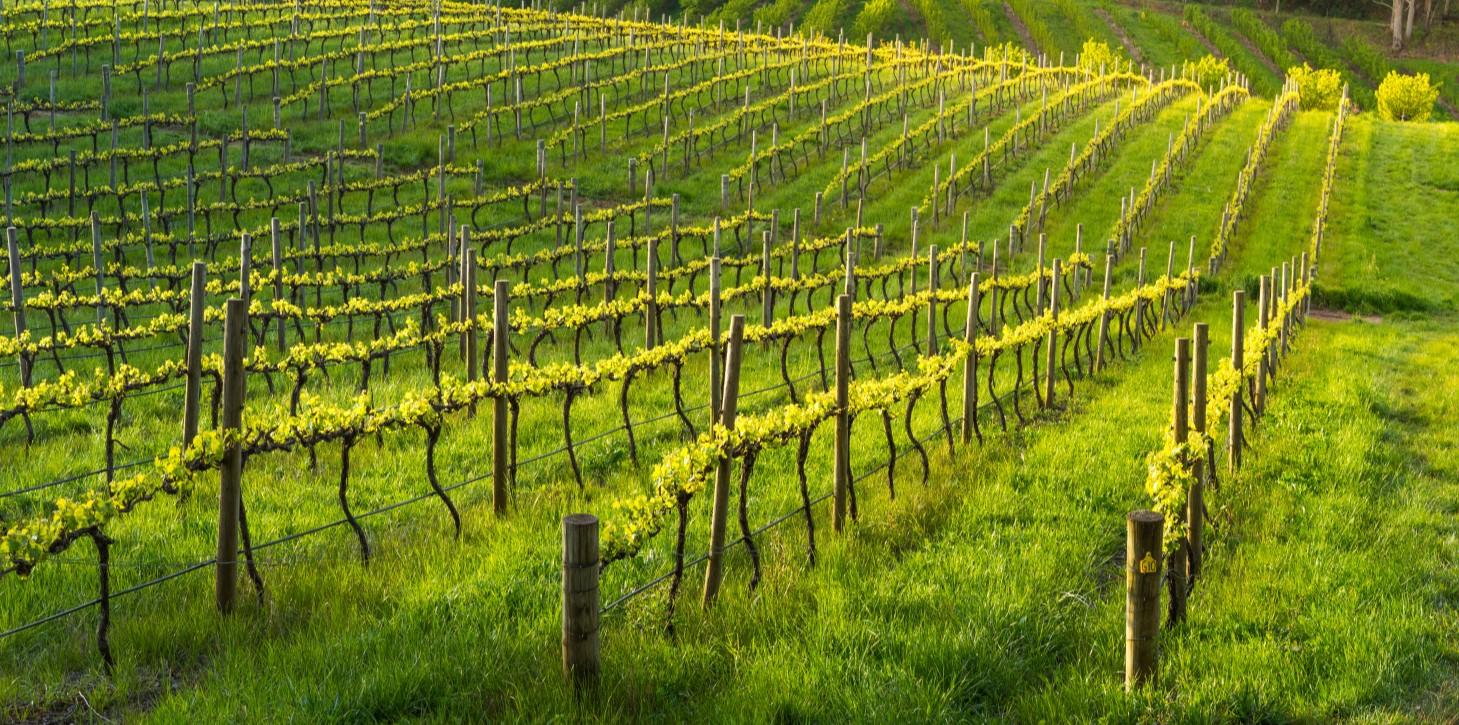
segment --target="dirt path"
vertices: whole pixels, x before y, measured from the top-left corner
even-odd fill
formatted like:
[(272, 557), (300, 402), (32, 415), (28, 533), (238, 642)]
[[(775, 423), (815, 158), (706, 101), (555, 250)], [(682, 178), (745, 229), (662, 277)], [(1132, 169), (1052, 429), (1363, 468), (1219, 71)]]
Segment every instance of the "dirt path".
[(1142, 51), (1132, 40), (1124, 30), (1107, 11), (1105, 8), (1096, 5), (1091, 9), (1117, 37), (1126, 51), (1138, 66), (1143, 66), (1145, 62)]
[(1029, 49), (1032, 54), (1039, 55), (1041, 52), (1023, 21), (1009, 4), (1005, 2), (1002, 5), (1005, 15), (1021, 39), (1025, 47)]

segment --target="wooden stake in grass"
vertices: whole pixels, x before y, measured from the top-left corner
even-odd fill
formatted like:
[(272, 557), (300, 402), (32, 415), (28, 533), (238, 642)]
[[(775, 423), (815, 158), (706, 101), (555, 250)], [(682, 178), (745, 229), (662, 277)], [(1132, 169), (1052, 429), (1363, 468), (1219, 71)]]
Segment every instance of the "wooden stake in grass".
[(92, 254), (96, 288), (96, 292), (98, 296), (96, 307), (97, 325), (102, 324), (105, 320), (105, 306), (103, 302), (104, 284), (104, 268), (102, 260), (102, 248), (100, 222), (97, 212), (92, 211), (90, 215), (90, 226), (92, 237)]
[(1160, 620), (1159, 609), (1163, 531), (1163, 517), (1158, 513), (1147, 510), (1136, 510), (1127, 515), (1125, 685), (1127, 690), (1132, 690), (1148, 683), (1153, 684), (1158, 680), (1158, 655), (1157, 642)]
[[(718, 593), (723, 577), (723, 563), (726, 529), (729, 513), (728, 495), (731, 484), (731, 459), (725, 458), (718, 462), (715, 477), (711, 518), (710, 541), (702, 601), (706, 607), (712, 604)], [(732, 430), (735, 425), (743, 340), (744, 315), (733, 315), (730, 321), (728, 345), (725, 352), (724, 369), (724, 385), (722, 395), (722, 408), (719, 423), (722, 427)]]
[(599, 521), (594, 515), (579, 513), (563, 517), (562, 620), (562, 652), (564, 673), (577, 687), (596, 685), (600, 672), (599, 539)]
[(1062, 264), (1060, 259), (1054, 259), (1052, 265), (1052, 276), (1050, 282), (1050, 295), (1049, 309), (1054, 326), (1050, 328), (1047, 340), (1046, 361), (1046, 373), (1044, 402), (1046, 407), (1050, 408), (1054, 406), (1058, 364), (1058, 330), (1057, 325), (1060, 303), (1060, 283), (1062, 271)]
[(929, 262), (928, 273), (928, 290), (930, 295), (927, 309), (926, 348), (928, 356), (935, 355), (937, 350), (937, 330), (938, 320), (937, 316), (938, 302), (936, 298), (936, 293), (940, 286), (940, 280), (938, 258), (938, 248), (936, 244), (929, 246), (928, 255)]
[[(1110, 312), (1106, 309), (1101, 315), (1098, 330), (1098, 337), (1095, 355), (1095, 367), (1096, 371), (1103, 370), (1106, 362), (1105, 358), (1110, 322)], [(1112, 244), (1110, 250), (1106, 253), (1103, 283), (1102, 299), (1107, 303), (1111, 296), (1112, 272), (1115, 257)]]
[[(225, 446), (221, 471), (215, 577), (215, 603), (221, 613), (228, 614), (235, 608), (237, 591), (239, 524), (241, 492), (242, 453), (238, 440), (234, 438)], [(246, 371), (243, 365), (247, 345), (248, 311), (244, 300), (233, 298), (226, 302), (223, 388), (221, 426), (224, 432), (241, 430)]]
[(977, 386), (976, 382), (978, 359), (976, 344), (978, 334), (980, 298), (979, 284), (980, 272), (974, 271), (970, 276), (964, 336), (964, 342), (971, 348), (965, 363), (963, 382), (963, 417), (961, 431), (963, 443), (968, 443), (977, 428)]
[[(1176, 339), (1173, 384), (1172, 411), (1172, 426), (1173, 438), (1178, 445), (1186, 443), (1189, 436), (1188, 408), (1191, 340), (1187, 338)], [(1169, 623), (1176, 626), (1185, 620), (1186, 608), (1186, 595), (1188, 590), (1187, 571), (1187, 548), (1185, 540), (1181, 540), (1170, 555), (1168, 583), (1170, 592)], [(1181, 462), (1189, 465), (1189, 460)], [(1177, 517), (1184, 512), (1176, 512)]]
[[(1267, 384), (1267, 379), (1271, 371), (1270, 362), (1270, 344), (1260, 350), (1252, 351), (1261, 356), (1256, 381), (1253, 407), (1257, 416), (1264, 412)], [(1270, 314), (1272, 291), (1272, 277), (1263, 275), (1260, 279), (1258, 314), (1258, 328), (1264, 337), (1270, 323)]]
[[(1196, 459), (1193, 463), (1196, 476), (1187, 497), (1187, 572), (1188, 588), (1192, 588), (1200, 571), (1203, 549), (1204, 503), (1204, 479), (1207, 474), (1205, 450), (1196, 451)], [(1206, 440), (1207, 422), (1207, 359), (1209, 344), (1209, 327), (1207, 323), (1195, 323), (1193, 330), (1193, 358), (1191, 372), (1191, 428), (1198, 433), (1197, 440), (1203, 444)]]
[(844, 293), (837, 297), (836, 347), (835, 352), (835, 393), (836, 407), (834, 457), (833, 520), (833, 531), (839, 533), (844, 530), (850, 474), (849, 459), (850, 420), (849, 411), (850, 345), (852, 318), (852, 296)]
[[(722, 403), (722, 372), (720, 354), (722, 345), (721, 334), (722, 297), (721, 284), (721, 261), (717, 254), (710, 259), (709, 298), (709, 315), (710, 343), (709, 347), (710, 367), (710, 425), (718, 422)], [(715, 248), (718, 249), (718, 226), (716, 222), (716, 233)]]
[(203, 340), (205, 325), (206, 263), (199, 260), (193, 262), (191, 274), (191, 286), (189, 320), (186, 354), (187, 376), (185, 385), (183, 445), (185, 449), (194, 439), (198, 430), (201, 406), (201, 368)]
[[(500, 516), (506, 513), (508, 502), (508, 412), (509, 398), (504, 395), (497, 395), (494, 402), (493, 437), (493, 508), (496, 515)], [(493, 362), (493, 382), (504, 386), (508, 381), (508, 337), (510, 333), (508, 311), (510, 283), (506, 280), (500, 279), (495, 282), (493, 297), (493, 328), (492, 332)], [(468, 253), (474, 257), (474, 249)]]
[[(1234, 472), (1241, 466), (1243, 437), (1242, 432), (1243, 423), (1242, 392), (1244, 385), (1237, 388), (1230, 403), (1230, 416), (1228, 430), (1228, 460), (1230, 470)], [(1240, 372), (1244, 367), (1244, 314), (1245, 294), (1244, 290), (1238, 289), (1233, 291), (1231, 362), (1232, 368)]]
[[(284, 301), (284, 293), (281, 237), (279, 220), (275, 217), (270, 219), (271, 253), (271, 260), (274, 277), (274, 300)], [(281, 318), (277, 324), (276, 338), (277, 348), (280, 352), (284, 351), (287, 345), (286, 334), (286, 326)]]
[[(13, 312), (14, 330), (17, 339), (27, 330), (22, 280), (21, 261), (18, 250), (17, 229), (11, 225), (6, 231), (7, 258), (9, 266), (11, 307)], [(31, 375), (29, 358), (22, 350), (18, 355), (18, 363), (23, 384), (28, 386)]]
[(647, 296), (647, 301), (645, 309), (645, 348), (651, 348), (656, 347), (658, 343), (659, 309), (657, 298), (657, 280), (659, 263), (658, 259), (657, 238), (650, 238), (647, 246), (646, 275), (645, 292)]

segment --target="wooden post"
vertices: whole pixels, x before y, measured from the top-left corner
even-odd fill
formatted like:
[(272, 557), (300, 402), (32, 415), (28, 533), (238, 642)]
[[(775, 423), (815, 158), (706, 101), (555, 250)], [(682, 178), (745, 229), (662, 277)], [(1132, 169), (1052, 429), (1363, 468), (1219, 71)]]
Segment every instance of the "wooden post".
[[(466, 323), (460, 339), (463, 346), (466, 379), (469, 383), (476, 381), (481, 371), (480, 358), (480, 329), (477, 323), (478, 296), (476, 250), (463, 247), (460, 270), (463, 287), (461, 299), (461, 321)], [(474, 417), (476, 408), (472, 404), (468, 410), (468, 417)]]
[(767, 327), (773, 323), (774, 317), (775, 294), (772, 283), (773, 273), (771, 266), (772, 256), (772, 236), (770, 231), (762, 232), (761, 274), (764, 280), (764, 287), (762, 291), (762, 310), (761, 325)]
[(187, 375), (185, 387), (183, 449), (193, 441), (198, 430), (201, 406), (201, 367), (205, 317), (206, 262), (194, 261), (192, 265), (189, 323), (186, 354)]
[[(493, 510), (498, 517), (506, 514), (508, 502), (508, 396), (498, 394), (494, 401), (493, 438)], [(509, 329), (508, 308), (510, 287), (508, 280), (498, 279), (495, 284), (493, 298), (493, 382), (504, 386), (508, 381), (508, 341)]]
[(1158, 678), (1158, 657), (1157, 640), (1160, 618), (1159, 608), (1163, 533), (1163, 517), (1158, 513), (1147, 510), (1136, 510), (1127, 515), (1125, 687), (1129, 691), (1146, 684), (1154, 684)]
[[(1175, 349), (1172, 406), (1172, 424), (1173, 438), (1177, 444), (1184, 444), (1189, 438), (1189, 422), (1188, 413), (1191, 342), (1189, 338), (1177, 338)], [(1181, 540), (1170, 555), (1170, 573), (1168, 580), (1170, 595), (1170, 624), (1179, 624), (1185, 620), (1187, 586), (1187, 548), (1185, 540)], [(1171, 512), (1178, 517), (1185, 512)], [(1182, 460), (1183, 464), (1189, 464), (1189, 460)]]
[[(731, 486), (731, 459), (725, 458), (718, 462), (715, 477), (711, 518), (710, 541), (702, 601), (706, 607), (712, 604), (719, 590), (723, 576), (724, 544), (729, 513), (728, 497)], [(733, 430), (737, 414), (737, 403), (743, 339), (744, 315), (733, 315), (730, 320), (729, 337), (724, 363), (724, 385), (722, 393), (722, 407), (719, 423), (724, 428)]]
[[(7, 229), (6, 240), (9, 269), (11, 300), (16, 340), (27, 330), (22, 279), (21, 260), (19, 254), (16, 227), (10, 225)], [(22, 351), (18, 353), (18, 362), (23, 386), (28, 386), (31, 376), (29, 357)]]
[(721, 335), (722, 294), (721, 289), (721, 263), (717, 254), (710, 259), (709, 300), (709, 322), (711, 337), (709, 349), (710, 363), (710, 426), (719, 421), (722, 398), (722, 372), (720, 354), (722, 344)]
[(92, 237), (92, 253), (97, 297), (96, 316), (98, 326), (105, 321), (105, 307), (102, 296), (104, 291), (104, 270), (102, 254), (101, 229), (97, 212), (92, 211), (90, 215), (90, 226)]
[[(1269, 362), (1269, 354), (1270, 346), (1266, 346), (1261, 350), (1254, 350), (1253, 353), (1260, 355), (1260, 359), (1255, 389), (1255, 399), (1252, 406), (1258, 415), (1264, 412), (1264, 407), (1266, 395), (1267, 378), (1270, 371)], [(1262, 276), (1260, 280), (1258, 314), (1258, 328), (1264, 336), (1270, 322), (1269, 318), (1272, 288), (1270, 276)]]
[[(1098, 372), (1105, 367), (1105, 352), (1108, 341), (1110, 314), (1107, 309), (1101, 315), (1098, 330), (1098, 336), (1095, 356), (1095, 368)], [(1112, 272), (1115, 256), (1112, 250), (1106, 253), (1103, 283), (1102, 298), (1107, 304), (1111, 296)]]
[(657, 297), (658, 254), (657, 239), (652, 237), (648, 240), (647, 249), (647, 263), (645, 291), (647, 297), (645, 311), (645, 348), (657, 347), (658, 342), (659, 312)]
[[(241, 497), (242, 452), (237, 439), (225, 445), (221, 475), (215, 577), (215, 599), (217, 607), (222, 614), (229, 614), (235, 608), (237, 591), (239, 524)], [(248, 310), (243, 300), (233, 297), (226, 302), (223, 389), (221, 427), (224, 432), (241, 430), (245, 387), (245, 371), (243, 364), (247, 342)]]
[(844, 293), (837, 297), (836, 345), (835, 352), (835, 393), (836, 407), (834, 455), (833, 530), (838, 533), (844, 531), (850, 470), (849, 465), (850, 419), (847, 409), (849, 404), (850, 344), (852, 321), (852, 297)]
[[(1235, 392), (1230, 403), (1228, 434), (1228, 466), (1233, 472), (1240, 467), (1242, 456), (1242, 438), (1243, 410), (1241, 401), (1243, 384)], [(1231, 350), (1231, 363), (1234, 369), (1240, 372), (1244, 367), (1244, 314), (1245, 294), (1244, 290), (1238, 289), (1233, 291), (1232, 331)]]
[(976, 379), (978, 358), (976, 346), (979, 323), (978, 311), (980, 306), (979, 272), (973, 271), (970, 276), (966, 317), (964, 333), (964, 341), (970, 348), (964, 369), (963, 384), (963, 417), (961, 429), (962, 440), (965, 444), (970, 441), (974, 430), (977, 411), (977, 388)]
[[(270, 219), (271, 253), (271, 259), (274, 278), (274, 300), (280, 301), (284, 300), (284, 292), (281, 238), (279, 220), (275, 217)], [(276, 338), (277, 348), (280, 352), (284, 351), (287, 345), (286, 334), (286, 326), (281, 318), (277, 324)]]
[[(1135, 302), (1131, 339), (1132, 349), (1137, 350), (1141, 341), (1143, 325), (1143, 313), (1145, 302), (1143, 297), (1138, 297)], [(1139, 251), (1139, 263), (1137, 271), (1137, 288), (1143, 287), (1145, 283), (1146, 259), (1146, 248), (1142, 247)]]
[[(1188, 587), (1193, 585), (1200, 572), (1203, 552), (1204, 503), (1204, 481), (1206, 474), (1206, 451), (1197, 451), (1197, 457), (1193, 464), (1197, 474), (1187, 498), (1187, 575)], [(1198, 433), (1197, 439), (1203, 446), (1206, 440), (1207, 424), (1207, 361), (1209, 342), (1209, 327), (1207, 323), (1195, 323), (1193, 329), (1193, 359), (1191, 373), (1191, 428)]]
[(938, 261), (938, 248), (935, 244), (929, 246), (928, 255), (929, 262), (928, 275), (928, 286), (929, 298), (927, 310), (926, 347), (928, 357), (935, 355), (937, 350), (938, 302), (936, 295), (940, 286), (940, 271)]
[(1058, 330), (1057, 325), (1060, 302), (1060, 282), (1062, 271), (1062, 261), (1056, 258), (1052, 264), (1052, 275), (1050, 283), (1049, 310), (1054, 325), (1050, 328), (1047, 339), (1046, 362), (1046, 373), (1044, 403), (1047, 408), (1052, 408), (1055, 400), (1058, 363)]
[(599, 521), (594, 515), (579, 513), (563, 517), (562, 624), (562, 651), (564, 674), (577, 686), (591, 686), (597, 683), (600, 669), (599, 542)]

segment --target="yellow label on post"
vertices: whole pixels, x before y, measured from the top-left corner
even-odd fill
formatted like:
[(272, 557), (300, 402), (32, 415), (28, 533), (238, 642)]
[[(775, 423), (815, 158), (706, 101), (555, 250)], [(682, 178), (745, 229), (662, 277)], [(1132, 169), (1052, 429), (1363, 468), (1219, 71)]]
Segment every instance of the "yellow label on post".
[(1148, 550), (1144, 557), (1138, 563), (1139, 572), (1142, 574), (1152, 574), (1157, 572), (1158, 568), (1158, 563)]

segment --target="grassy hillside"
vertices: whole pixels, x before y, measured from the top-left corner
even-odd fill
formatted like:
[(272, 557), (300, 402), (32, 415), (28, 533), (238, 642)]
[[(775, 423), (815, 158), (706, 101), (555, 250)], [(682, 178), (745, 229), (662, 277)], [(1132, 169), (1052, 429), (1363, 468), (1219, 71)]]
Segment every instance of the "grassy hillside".
[[(0, 511), (0, 720), (480, 720), (1219, 721), (1442, 720), (1459, 709), (1455, 678), (1456, 406), (1459, 147), (1455, 124), (1388, 124), (1369, 112), (1302, 111), (1224, 12), (1068, 2), (732, 3), (697, 8), (706, 27), (587, 15), (482, 6), (348, 3), (321, 8), (115, 5), (108, 10), (7, 7), (5, 33), (26, 64), (0, 64), (11, 119), (4, 176), (12, 238), (1, 265), (18, 300), (0, 331)], [(1122, 676), (1126, 513), (1160, 504), (1149, 488), (1152, 456), (1169, 446), (1174, 340), (1208, 323), (1214, 388), (1236, 333), (1252, 341), (1260, 276), (1314, 253), (1314, 312), (1296, 327), (1247, 434), (1246, 466), (1228, 469), (1218, 421), (1205, 557), (1186, 621), (1162, 629), (1159, 682), (1127, 694)], [(563, 516), (581, 511), (604, 521), (600, 682), (577, 694), (563, 675)], [(1251, 75), (1253, 93), (1071, 65), (1089, 35), (1124, 50), (1123, 32), (1151, 67), (1174, 65), (1211, 41)], [(736, 428), (710, 411), (730, 316), (744, 325)], [(727, 495), (723, 590), (702, 604), (718, 463)], [(239, 479), (246, 540), (221, 544), (231, 447), (247, 452)], [(835, 401), (836, 303), (850, 270), (846, 405)], [(236, 363), (224, 363), (227, 298), (251, 298)], [(245, 559), (233, 612), (220, 614), (213, 580), (229, 557)], [(962, 441), (963, 369), (975, 363), (976, 431)], [(230, 425), (223, 383), (248, 366), (238, 426)], [(987, 51), (1031, 34), (1045, 65)], [(849, 489), (850, 522), (833, 532), (837, 475)], [(1096, 320), (1108, 309), (1112, 332), (1095, 372)], [(187, 392), (188, 341), (197, 340), (199, 393)], [(846, 466), (836, 462), (835, 420), (847, 412)], [(1246, 291), (1245, 327), (1232, 331), (1234, 291)], [(210, 281), (195, 298), (187, 283), (195, 259)], [(183, 440), (191, 400), (201, 437)], [(860, 47), (866, 33), (911, 41)], [(791, 21), (815, 37), (776, 36)]]

